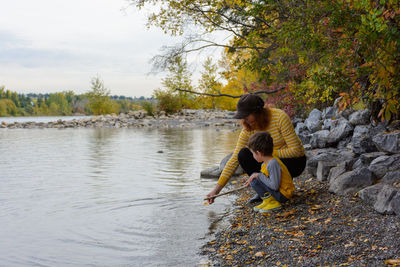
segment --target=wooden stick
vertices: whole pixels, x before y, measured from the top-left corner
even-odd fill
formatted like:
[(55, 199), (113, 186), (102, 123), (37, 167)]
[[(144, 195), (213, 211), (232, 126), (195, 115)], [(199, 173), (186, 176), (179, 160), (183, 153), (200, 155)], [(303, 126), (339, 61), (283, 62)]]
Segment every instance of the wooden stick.
[(222, 196), (223, 195), (229, 194), (243, 189), (247, 187), (248, 186), (241, 186), (241, 187), (222, 193), (212, 196), (206, 198), (203, 200), (207, 200)]

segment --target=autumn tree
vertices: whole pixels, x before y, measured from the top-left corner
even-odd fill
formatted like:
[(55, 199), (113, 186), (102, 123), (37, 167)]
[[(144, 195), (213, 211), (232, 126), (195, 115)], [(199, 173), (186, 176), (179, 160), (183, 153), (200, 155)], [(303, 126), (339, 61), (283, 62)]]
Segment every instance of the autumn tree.
[[(156, 11), (149, 16), (148, 24), (159, 27), (167, 33), (173, 35), (185, 35), (184, 41), (178, 45), (165, 48), (165, 55), (161, 59), (168, 60), (176, 56), (212, 46), (226, 47), (226, 52), (232, 54), (230, 63), (237, 69), (246, 69), (256, 73), (260, 78), (260, 82), (267, 87), (276, 85), (290, 91), (296, 98), (307, 101), (308, 107), (330, 105), (336, 97), (341, 97), (340, 107), (344, 108), (356, 102), (364, 102), (371, 107), (377, 106), (377, 117), (389, 119), (394, 118), (400, 109), (400, 79), (398, 73), (400, 73), (400, 5), (398, 0), (313, 0), (309, 1), (293, 0), (272, 1), (202, 0), (137, 0), (132, 2), (141, 7), (153, 4), (157, 6)], [(231, 34), (231, 39), (225, 43), (217, 43), (208, 37), (210, 32), (216, 33), (220, 31)]]
[[(218, 68), (217, 64), (213, 63), (212, 58), (208, 57), (203, 64), (203, 69), (201, 73), (201, 78), (199, 79), (198, 88), (200, 92), (211, 94), (217, 94), (221, 92), (222, 84), (219, 80), (218, 73)], [(218, 100), (212, 97), (204, 97), (202, 101), (205, 105), (205, 108), (209, 108), (216, 109), (216, 103)]]
[(103, 81), (98, 77), (94, 77), (96, 78), (92, 78), (91, 83), (92, 86), (91, 91), (90, 90), (87, 94), (89, 101), (87, 105), (91, 112), (96, 115), (101, 114), (106, 114), (113, 113), (117, 111), (117, 109), (114, 102), (110, 99), (110, 91), (105, 87)]
[(197, 105), (196, 101), (196, 97), (186, 92), (181, 91), (177, 91), (177, 89), (189, 90), (190, 91), (194, 89), (191, 83), (191, 77), (192, 75), (188, 68), (186, 60), (179, 56), (173, 58), (168, 64), (167, 70), (168, 70), (167, 76), (162, 80), (162, 84), (164, 87), (164, 89), (158, 89), (154, 91), (153, 95), (158, 101), (158, 109), (161, 111), (165, 111), (168, 113), (173, 113), (183, 108), (193, 108)]

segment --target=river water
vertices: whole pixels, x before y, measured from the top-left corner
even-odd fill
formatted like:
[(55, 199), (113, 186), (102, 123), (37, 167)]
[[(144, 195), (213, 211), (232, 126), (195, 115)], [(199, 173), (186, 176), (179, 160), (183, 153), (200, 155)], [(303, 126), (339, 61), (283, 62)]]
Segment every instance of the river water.
[(221, 159), (233, 149), (238, 133), (227, 129), (218, 131), (214, 128), (197, 129), (0, 129), (0, 266), (194, 266), (204, 260), (199, 253), (202, 245), (210, 239), (215, 223), (228, 214), (233, 200), (233, 196), (220, 197), (214, 205), (204, 206), (203, 198), (215, 185), (215, 180), (201, 179), (199, 174), (201, 170), (218, 164)]

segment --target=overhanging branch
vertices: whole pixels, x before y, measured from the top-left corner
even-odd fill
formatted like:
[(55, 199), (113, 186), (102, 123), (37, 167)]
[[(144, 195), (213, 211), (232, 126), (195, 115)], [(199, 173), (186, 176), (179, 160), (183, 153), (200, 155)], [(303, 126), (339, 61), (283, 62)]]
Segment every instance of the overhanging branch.
[[(221, 94), (213, 94), (197, 92), (189, 90), (176, 88), (175, 91), (179, 91), (191, 93), (195, 94), (208, 96), (215, 97), (222, 97), (222, 96), (234, 98), (239, 98), (245, 94), (239, 95)], [(249, 94), (273, 94), (278, 92), (283, 89), (285, 88), (283, 86), (279, 88), (271, 91), (263, 90), (252, 92)]]

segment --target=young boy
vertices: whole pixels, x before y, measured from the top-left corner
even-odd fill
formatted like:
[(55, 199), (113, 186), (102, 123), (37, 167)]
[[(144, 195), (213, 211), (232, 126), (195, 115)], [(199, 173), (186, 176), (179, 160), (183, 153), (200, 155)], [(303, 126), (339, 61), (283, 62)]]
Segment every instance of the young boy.
[(286, 166), (281, 161), (279, 158), (273, 156), (273, 141), (271, 135), (267, 132), (258, 132), (251, 136), (248, 146), (253, 155), (254, 159), (259, 162), (263, 162), (260, 173), (253, 173), (245, 183), (246, 186), (252, 185), (252, 187), (263, 200), (262, 204), (255, 206), (253, 210), (263, 213), (269, 212), (273, 210), (281, 208), (281, 203), (288, 201), (292, 196), (295, 189), (291, 176)]

